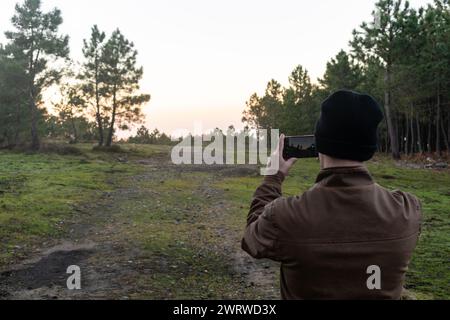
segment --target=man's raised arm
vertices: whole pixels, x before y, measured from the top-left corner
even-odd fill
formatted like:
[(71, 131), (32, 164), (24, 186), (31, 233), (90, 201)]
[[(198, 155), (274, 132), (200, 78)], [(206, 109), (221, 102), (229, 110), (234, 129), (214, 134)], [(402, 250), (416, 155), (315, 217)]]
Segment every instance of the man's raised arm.
[(279, 253), (276, 247), (278, 235), (278, 228), (274, 218), (277, 213), (277, 199), (281, 200), (282, 194), (282, 184), (289, 171), (296, 161), (296, 159), (291, 159), (287, 161), (283, 160), (284, 140), (284, 134), (280, 138), (279, 148), (274, 156), (279, 157), (280, 171), (275, 175), (265, 177), (264, 181), (256, 191), (254, 195), (247, 221), (247, 225), (244, 237), (242, 241), (242, 249), (255, 258), (260, 259), (266, 258), (274, 260), (280, 260)]

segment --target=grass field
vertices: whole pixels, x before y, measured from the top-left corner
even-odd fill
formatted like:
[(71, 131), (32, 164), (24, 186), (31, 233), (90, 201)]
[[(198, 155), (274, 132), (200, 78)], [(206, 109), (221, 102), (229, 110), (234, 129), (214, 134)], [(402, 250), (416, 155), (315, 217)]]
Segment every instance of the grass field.
[[(81, 244), (87, 241), (95, 244), (81, 263), (88, 269), (87, 291), (79, 294), (84, 298), (131, 298), (154, 299), (175, 298), (204, 299), (241, 298), (248, 299), (277, 297), (277, 266), (266, 262), (254, 262), (239, 251), (239, 243), (252, 194), (261, 181), (258, 171), (250, 168), (178, 167), (170, 165), (166, 158), (170, 147), (123, 145), (115, 153), (92, 150), (92, 145), (78, 145), (78, 151), (28, 154), (0, 151), (0, 273), (20, 264), (31, 256), (46, 261), (45, 250), (62, 242)], [(422, 200), (425, 213), (424, 231), (407, 277), (407, 288), (419, 299), (450, 299), (450, 252), (450, 172), (402, 168), (385, 158), (379, 158), (368, 165), (378, 183), (388, 188), (412, 192)], [(285, 195), (293, 195), (306, 190), (314, 183), (319, 167), (318, 161), (307, 160), (298, 162), (284, 186)], [(26, 296), (41, 298), (50, 294), (62, 298), (72, 298), (61, 289), (57, 292), (41, 289), (47, 285), (41, 280)], [(23, 297), (23, 293), (10, 282), (0, 293), (7, 297)], [(112, 278), (104, 278), (101, 274), (114, 274)], [(26, 277), (17, 272), (15, 280)]]

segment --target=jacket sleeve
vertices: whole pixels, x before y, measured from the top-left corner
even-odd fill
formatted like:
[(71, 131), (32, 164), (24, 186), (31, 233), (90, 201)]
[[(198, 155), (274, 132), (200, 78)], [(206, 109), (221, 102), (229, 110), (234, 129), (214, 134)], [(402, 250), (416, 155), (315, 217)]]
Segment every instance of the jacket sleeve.
[(261, 186), (256, 191), (251, 206), (247, 221), (247, 225), (244, 237), (242, 241), (242, 249), (256, 259), (262, 259), (266, 258), (278, 261), (280, 260), (276, 249), (276, 245), (278, 236), (278, 228), (275, 219), (275, 212), (276, 200), (282, 197), (282, 184), (285, 178), (281, 172), (274, 176), (267, 176)]

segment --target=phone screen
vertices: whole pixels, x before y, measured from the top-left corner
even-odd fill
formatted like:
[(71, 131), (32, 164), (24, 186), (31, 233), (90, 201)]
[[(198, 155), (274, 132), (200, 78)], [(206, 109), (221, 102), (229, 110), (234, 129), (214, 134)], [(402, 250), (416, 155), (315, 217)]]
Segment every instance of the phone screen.
[(293, 158), (317, 158), (318, 154), (316, 146), (315, 136), (310, 135), (308, 136), (304, 136), (286, 137), (285, 142), (283, 156), (286, 160)]

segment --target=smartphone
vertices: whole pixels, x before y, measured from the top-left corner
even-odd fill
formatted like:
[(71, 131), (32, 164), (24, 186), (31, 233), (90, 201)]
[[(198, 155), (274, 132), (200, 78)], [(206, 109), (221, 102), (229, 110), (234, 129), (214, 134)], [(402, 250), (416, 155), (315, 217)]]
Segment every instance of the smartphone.
[(297, 136), (285, 137), (283, 157), (286, 160), (293, 158), (303, 159), (306, 158), (318, 158), (319, 154), (316, 147), (316, 141), (314, 135), (308, 135), (306, 136)]

